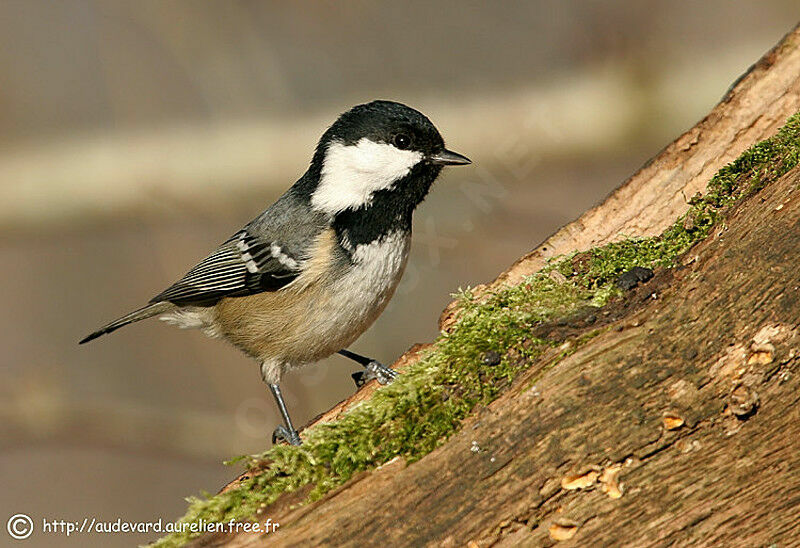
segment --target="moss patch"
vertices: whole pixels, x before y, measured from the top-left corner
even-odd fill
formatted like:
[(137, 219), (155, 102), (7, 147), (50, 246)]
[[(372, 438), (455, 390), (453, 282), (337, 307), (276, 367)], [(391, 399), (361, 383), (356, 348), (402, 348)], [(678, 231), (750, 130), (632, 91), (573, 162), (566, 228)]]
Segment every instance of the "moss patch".
[[(181, 523), (214, 522), (251, 518), (259, 508), (274, 502), (280, 495), (311, 485), (310, 499), (315, 499), (350, 479), (355, 473), (376, 467), (398, 456), (412, 462), (426, 455), (458, 429), (463, 419), (478, 405), (484, 405), (496, 398), (533, 359), (558, 342), (531, 337), (534, 326), (565, 316), (588, 305), (601, 306), (618, 291), (612, 285), (617, 276), (637, 265), (653, 268), (673, 266), (677, 257), (703, 238), (733, 204), (786, 173), (800, 161), (800, 115), (793, 116), (775, 137), (755, 145), (711, 179), (705, 196), (692, 199), (689, 211), (658, 237), (625, 240), (555, 260), (517, 286), (504, 289), (479, 302), (468, 290), (460, 295), (462, 310), (457, 324), (392, 384), (376, 391), (372, 398), (331, 423), (318, 425), (305, 432), (305, 443), (302, 447), (276, 446), (262, 455), (249, 457), (250, 465), (266, 470), (224, 494), (189, 499), (190, 506)], [(195, 536), (186, 532), (173, 534), (158, 541), (156, 546), (178, 546)], [(486, 352), (496, 352), (503, 358), (495, 365), (483, 364)], [(587, 341), (596, 331), (584, 336)]]
[(785, 126), (774, 136), (751, 147), (734, 161), (721, 169), (709, 182), (705, 195), (692, 197), (689, 210), (660, 235), (646, 238), (632, 238), (602, 246), (562, 259), (557, 259), (545, 269), (555, 269), (581, 287), (595, 292), (595, 302), (602, 305), (614, 292), (612, 283), (620, 275), (635, 266), (654, 268), (672, 266), (678, 256), (685, 252), (694, 244), (708, 236), (711, 229), (735, 203), (757, 192), (770, 182), (778, 179), (800, 162), (800, 114), (796, 114), (788, 120)]

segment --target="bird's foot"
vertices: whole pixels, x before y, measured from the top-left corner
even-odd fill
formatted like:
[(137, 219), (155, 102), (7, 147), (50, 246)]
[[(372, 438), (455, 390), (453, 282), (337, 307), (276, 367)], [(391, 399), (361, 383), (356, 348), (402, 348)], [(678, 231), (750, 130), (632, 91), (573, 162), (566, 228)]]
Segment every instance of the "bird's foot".
[(284, 426), (280, 424), (274, 431), (272, 435), (272, 442), (274, 446), (278, 440), (284, 441), (291, 445), (300, 446), (302, 442), (297, 431), (292, 429), (291, 431)]
[(365, 367), (364, 371), (360, 371), (352, 374), (352, 377), (357, 387), (361, 387), (368, 382), (373, 379), (377, 380), (379, 384), (386, 385), (393, 381), (399, 373), (393, 369), (382, 364), (372, 359)]

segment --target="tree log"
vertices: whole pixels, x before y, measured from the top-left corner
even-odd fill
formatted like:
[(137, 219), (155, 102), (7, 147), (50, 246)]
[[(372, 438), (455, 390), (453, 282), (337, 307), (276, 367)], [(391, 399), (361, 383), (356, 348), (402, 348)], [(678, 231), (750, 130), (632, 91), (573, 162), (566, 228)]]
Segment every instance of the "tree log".
[[(800, 543), (800, 406), (800, 276), (797, 269), (800, 246), (800, 168), (795, 168), (736, 205), (704, 241), (692, 248), (675, 268), (657, 270), (654, 277), (602, 308), (594, 321), (552, 328), (570, 330), (570, 340), (591, 339), (549, 350), (528, 362), (526, 371), (490, 405), (477, 408), (445, 443), (411, 465), (399, 458), (357, 476), (315, 502), (304, 503), (308, 489), (285, 495), (252, 517), (260, 522), (268, 517), (282, 525), (270, 534), (210, 534), (194, 540), (196, 546), (313, 545), (549, 546), (598, 545), (651, 546), (682, 545), (724, 546), (791, 545)], [(772, 135), (800, 106), (800, 27), (796, 29), (743, 76), (705, 119), (674, 141), (601, 204), (559, 231), (487, 287), (516, 283), (542, 268), (547, 258), (603, 244), (619, 238), (660, 233), (687, 209), (687, 199), (704, 189), (712, 175), (754, 143)], [(370, 385), (317, 420), (329, 422), (373, 393)], [(399, 369), (416, 359), (416, 348), (395, 364)], [(453, 323), (454, 306), (442, 317), (445, 329)]]

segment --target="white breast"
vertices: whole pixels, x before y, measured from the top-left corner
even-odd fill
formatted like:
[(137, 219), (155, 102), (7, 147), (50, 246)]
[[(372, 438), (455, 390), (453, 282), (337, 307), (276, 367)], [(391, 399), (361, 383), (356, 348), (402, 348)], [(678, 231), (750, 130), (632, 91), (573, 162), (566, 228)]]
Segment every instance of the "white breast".
[[(353, 254), (353, 266), (348, 274), (339, 282), (344, 292), (355, 293), (369, 293), (366, 288), (373, 288), (373, 292), (380, 294), (388, 290), (394, 290), (405, 267), (410, 246), (410, 238), (408, 234), (399, 231), (367, 244), (357, 245)], [(352, 299), (356, 301), (362, 300), (357, 295), (351, 294)]]
[(330, 341), (334, 352), (349, 345), (369, 327), (381, 313), (392, 296), (402, 276), (407, 260), (410, 244), (410, 235), (400, 232), (396, 232), (371, 243), (357, 246), (353, 254), (353, 263), (344, 276), (332, 283), (327, 293), (331, 296), (327, 303), (317, 311), (313, 329), (316, 333), (317, 345), (324, 341)]

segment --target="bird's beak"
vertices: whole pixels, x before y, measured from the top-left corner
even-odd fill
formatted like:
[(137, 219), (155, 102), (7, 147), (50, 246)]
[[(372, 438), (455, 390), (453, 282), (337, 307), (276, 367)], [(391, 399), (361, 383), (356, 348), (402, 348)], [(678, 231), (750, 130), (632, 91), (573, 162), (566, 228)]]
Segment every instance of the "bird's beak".
[(455, 152), (444, 149), (442, 151), (433, 154), (427, 157), (428, 161), (434, 164), (441, 165), (464, 165), (471, 164), (471, 160), (464, 156)]

